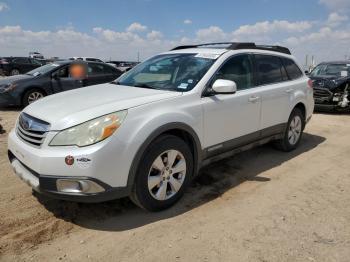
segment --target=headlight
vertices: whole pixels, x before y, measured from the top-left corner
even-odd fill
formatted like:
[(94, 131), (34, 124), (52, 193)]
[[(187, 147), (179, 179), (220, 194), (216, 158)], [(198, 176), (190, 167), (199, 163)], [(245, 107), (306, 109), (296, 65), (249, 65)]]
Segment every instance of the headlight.
[(8, 84), (0, 86), (0, 93), (4, 93), (12, 90), (17, 86), (15, 83), (12, 83)]
[(67, 129), (60, 132), (54, 137), (50, 143), (50, 146), (61, 146), (76, 145), (81, 147), (90, 145), (101, 141), (107, 138), (113, 134), (120, 126), (124, 120), (127, 114), (127, 110), (124, 110), (97, 118), (76, 126)]

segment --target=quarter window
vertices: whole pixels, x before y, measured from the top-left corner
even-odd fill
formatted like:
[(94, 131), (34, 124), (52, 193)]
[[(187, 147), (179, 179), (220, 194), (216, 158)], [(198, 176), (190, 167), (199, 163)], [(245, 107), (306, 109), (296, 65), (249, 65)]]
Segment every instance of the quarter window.
[(241, 90), (250, 88), (254, 86), (253, 79), (253, 68), (251, 59), (251, 55), (239, 55), (233, 57), (226, 62), (219, 70), (216, 75), (215, 80), (220, 79), (230, 80), (235, 82), (237, 86), (237, 90)]
[(292, 80), (297, 79), (301, 77), (302, 77), (303, 74), (299, 68), (293, 60), (286, 58), (282, 58), (282, 59), (284, 66), (285, 67), (289, 77)]
[(256, 59), (258, 75), (259, 83), (260, 85), (264, 85), (276, 83), (284, 81), (288, 79), (280, 58), (276, 56), (262, 55), (256, 55), (255, 57)]

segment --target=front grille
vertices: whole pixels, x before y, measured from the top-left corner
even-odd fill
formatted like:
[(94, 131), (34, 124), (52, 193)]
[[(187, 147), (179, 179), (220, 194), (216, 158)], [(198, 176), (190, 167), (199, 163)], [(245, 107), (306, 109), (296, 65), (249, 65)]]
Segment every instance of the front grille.
[(19, 118), (19, 119), (16, 130), (17, 135), (25, 142), (29, 144), (33, 145), (37, 147), (40, 147), (44, 141), (47, 133), (49, 130), (50, 125), (46, 122), (39, 119), (33, 117), (25, 113), (22, 113)]
[(314, 97), (317, 98), (331, 98), (333, 94), (332, 92), (327, 89), (314, 88)]

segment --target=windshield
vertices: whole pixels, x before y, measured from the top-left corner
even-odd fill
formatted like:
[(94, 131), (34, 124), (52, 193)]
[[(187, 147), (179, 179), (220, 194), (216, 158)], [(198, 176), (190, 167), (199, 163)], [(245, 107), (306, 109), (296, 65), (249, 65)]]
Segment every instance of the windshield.
[(58, 67), (60, 65), (56, 64), (52, 63), (53, 64), (48, 64), (37, 68), (33, 70), (28, 72), (28, 73), (25, 74), (29, 75), (36, 76), (44, 74), (51, 71), (52, 70)]
[(350, 75), (350, 63), (348, 64), (323, 64), (319, 65), (312, 71), (310, 75), (313, 76), (318, 76), (322, 75), (331, 76), (345, 76), (343, 77)]
[(179, 91), (181, 92), (190, 90), (194, 88), (215, 61), (217, 57), (214, 55), (192, 54), (168, 54), (166, 55), (158, 55), (140, 64), (119, 78), (116, 83), (122, 85), (156, 89)]

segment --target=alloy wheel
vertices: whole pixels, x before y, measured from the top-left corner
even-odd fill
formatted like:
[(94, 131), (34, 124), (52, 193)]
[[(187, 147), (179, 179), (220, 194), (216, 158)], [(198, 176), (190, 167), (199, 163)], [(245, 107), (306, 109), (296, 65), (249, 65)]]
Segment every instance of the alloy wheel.
[(44, 97), (44, 95), (40, 92), (36, 92), (38, 91), (34, 92), (33, 92), (29, 94), (28, 99), (28, 104), (30, 104)]
[(168, 150), (159, 155), (154, 161), (149, 171), (148, 178), (148, 189), (153, 198), (162, 201), (169, 199), (175, 195), (181, 188), (185, 180), (186, 172), (186, 161), (182, 153), (176, 150)]
[(301, 116), (295, 115), (291, 121), (290, 124), (288, 134), (288, 140), (291, 145), (295, 145), (298, 142), (301, 135), (302, 127), (302, 121), (300, 117)]
[(11, 69), (11, 74), (12, 76), (17, 75), (21, 74), (20, 73), (18, 69), (13, 69), (12, 71)]

